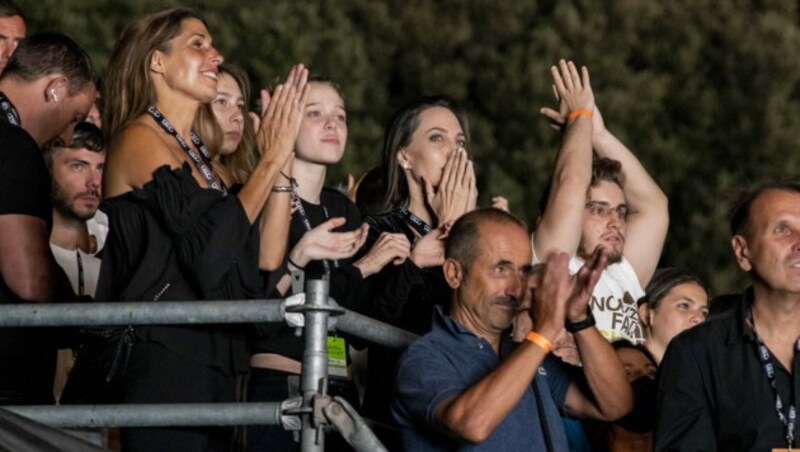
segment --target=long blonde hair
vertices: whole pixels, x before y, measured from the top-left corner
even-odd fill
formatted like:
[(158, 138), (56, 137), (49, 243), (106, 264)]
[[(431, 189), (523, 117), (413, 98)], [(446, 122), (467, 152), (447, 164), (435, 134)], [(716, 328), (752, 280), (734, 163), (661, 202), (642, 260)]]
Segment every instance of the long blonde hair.
[(188, 8), (172, 8), (141, 17), (127, 26), (122, 33), (111, 56), (105, 81), (103, 97), (105, 104), (103, 114), (103, 121), (107, 142), (132, 121), (144, 113), (155, 100), (155, 96), (150, 73), (151, 58), (156, 50), (164, 52), (169, 51), (169, 41), (180, 34), (184, 19), (197, 19), (205, 23), (200, 15)]

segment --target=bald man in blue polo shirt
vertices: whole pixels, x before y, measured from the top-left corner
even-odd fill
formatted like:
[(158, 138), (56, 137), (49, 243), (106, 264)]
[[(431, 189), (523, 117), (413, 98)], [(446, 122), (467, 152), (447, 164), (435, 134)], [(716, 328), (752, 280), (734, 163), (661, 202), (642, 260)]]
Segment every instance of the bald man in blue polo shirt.
[[(607, 261), (605, 252), (599, 250), (577, 275), (571, 276), (568, 270), (569, 255), (555, 252), (545, 264), (531, 310), (534, 329), (516, 348), (511, 342), (509, 329), (522, 301), (531, 267), (531, 248), (526, 225), (507, 213), (494, 209), (481, 209), (465, 215), (454, 224), (446, 245), (445, 278), (454, 292), (449, 312), (439, 310), (435, 315), (432, 331), (411, 345), (400, 360), (392, 411), (402, 430), (404, 450), (419, 450), (564, 450), (568, 448), (560, 417), (561, 411), (571, 416), (610, 420), (618, 419), (631, 409), (633, 397), (623, 366), (611, 347), (595, 327), (587, 307), (594, 286)], [(583, 361), (583, 375), (569, 375), (564, 365), (549, 355), (554, 338), (566, 325), (573, 333)], [(585, 379), (585, 384), (577, 384), (578, 379)]]

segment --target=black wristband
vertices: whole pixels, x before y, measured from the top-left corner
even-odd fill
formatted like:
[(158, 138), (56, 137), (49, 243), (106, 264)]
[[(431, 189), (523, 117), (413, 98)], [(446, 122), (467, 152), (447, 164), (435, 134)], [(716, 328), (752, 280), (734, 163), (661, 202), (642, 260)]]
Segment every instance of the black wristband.
[(567, 331), (573, 334), (578, 332), (584, 329), (595, 326), (596, 322), (594, 317), (590, 308), (587, 311), (587, 316), (583, 321), (573, 323), (566, 320), (565, 327)]
[(290, 256), (287, 255), (287, 257), (288, 263), (300, 270), (304, 270), (306, 268), (300, 266), (293, 261)]
[(290, 187), (296, 188), (298, 185), (297, 180), (293, 177), (286, 174), (281, 169), (280, 174), (280, 175), (287, 179), (290, 183)]

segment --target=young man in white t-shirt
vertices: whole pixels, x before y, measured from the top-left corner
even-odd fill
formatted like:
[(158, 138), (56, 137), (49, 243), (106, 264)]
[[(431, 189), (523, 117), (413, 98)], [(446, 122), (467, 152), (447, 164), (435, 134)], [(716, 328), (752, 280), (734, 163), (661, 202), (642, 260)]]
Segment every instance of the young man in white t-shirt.
[[(545, 261), (553, 251), (565, 251), (573, 255), (569, 268), (575, 273), (597, 247), (604, 247), (609, 253), (609, 263), (594, 291), (590, 305), (597, 327), (608, 340), (626, 339), (636, 344), (644, 342), (635, 303), (644, 293), (642, 287), (646, 286), (657, 266), (669, 224), (667, 198), (631, 151), (606, 129), (599, 111), (591, 94), (583, 108), (570, 108), (562, 101), (558, 111), (543, 107), (541, 113), (564, 130), (564, 140), (556, 160), (553, 174), (548, 190), (543, 197), (543, 208), (533, 237), (534, 261)], [(573, 64), (560, 61), (561, 71), (552, 67), (555, 86), (582, 84), (584, 89), (591, 93), (587, 71), (583, 81)], [(572, 76), (561, 77), (565, 70)]]

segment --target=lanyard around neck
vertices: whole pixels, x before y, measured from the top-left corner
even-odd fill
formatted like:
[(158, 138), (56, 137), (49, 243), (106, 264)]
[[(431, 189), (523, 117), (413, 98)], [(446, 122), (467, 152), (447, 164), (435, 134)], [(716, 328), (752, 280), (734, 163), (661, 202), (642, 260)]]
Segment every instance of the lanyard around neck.
[[(304, 208), (302, 199), (294, 193), (292, 195), (296, 211), (299, 215), (306, 231), (311, 231), (313, 227), (308, 217)], [(330, 276), (330, 265), (328, 260), (323, 259), (322, 261), (326, 275)], [(326, 206), (321, 204), (325, 220), (326, 222), (329, 218), (329, 214)], [(339, 262), (335, 259), (330, 261), (334, 268), (339, 268)]]
[[(762, 365), (763, 370), (775, 395), (775, 407), (779, 419), (786, 429), (785, 436), (789, 449), (793, 448), (795, 424), (797, 414), (794, 402), (788, 406), (788, 415), (784, 413), (783, 406), (783, 402), (778, 392), (774, 366), (769, 350), (756, 330), (751, 306), (748, 306), (747, 313), (747, 319), (750, 323), (756, 340), (757, 355)], [(795, 354), (800, 353), (800, 337), (795, 343)]]
[(76, 256), (78, 271), (78, 295), (81, 296), (85, 295), (84, 272), (80, 250), (76, 248)]
[(401, 214), (406, 222), (421, 236), (427, 235), (428, 233), (432, 231), (432, 227), (423, 220), (414, 214), (409, 211), (406, 207), (401, 207), (400, 210)]
[(10, 101), (4, 94), (0, 92), (0, 109), (4, 114), (7, 120), (11, 125), (19, 127), (20, 125), (20, 117), (18, 112)]
[(166, 132), (174, 137), (184, 152), (186, 152), (193, 161), (196, 167), (201, 173), (211, 189), (212, 188), (227, 194), (227, 189), (214, 172), (212, 168), (212, 159), (210, 154), (198, 136), (193, 132), (189, 133), (192, 142), (201, 154), (198, 154), (195, 150), (190, 147), (169, 121), (156, 107), (152, 105), (148, 107), (148, 113), (162, 128)]

